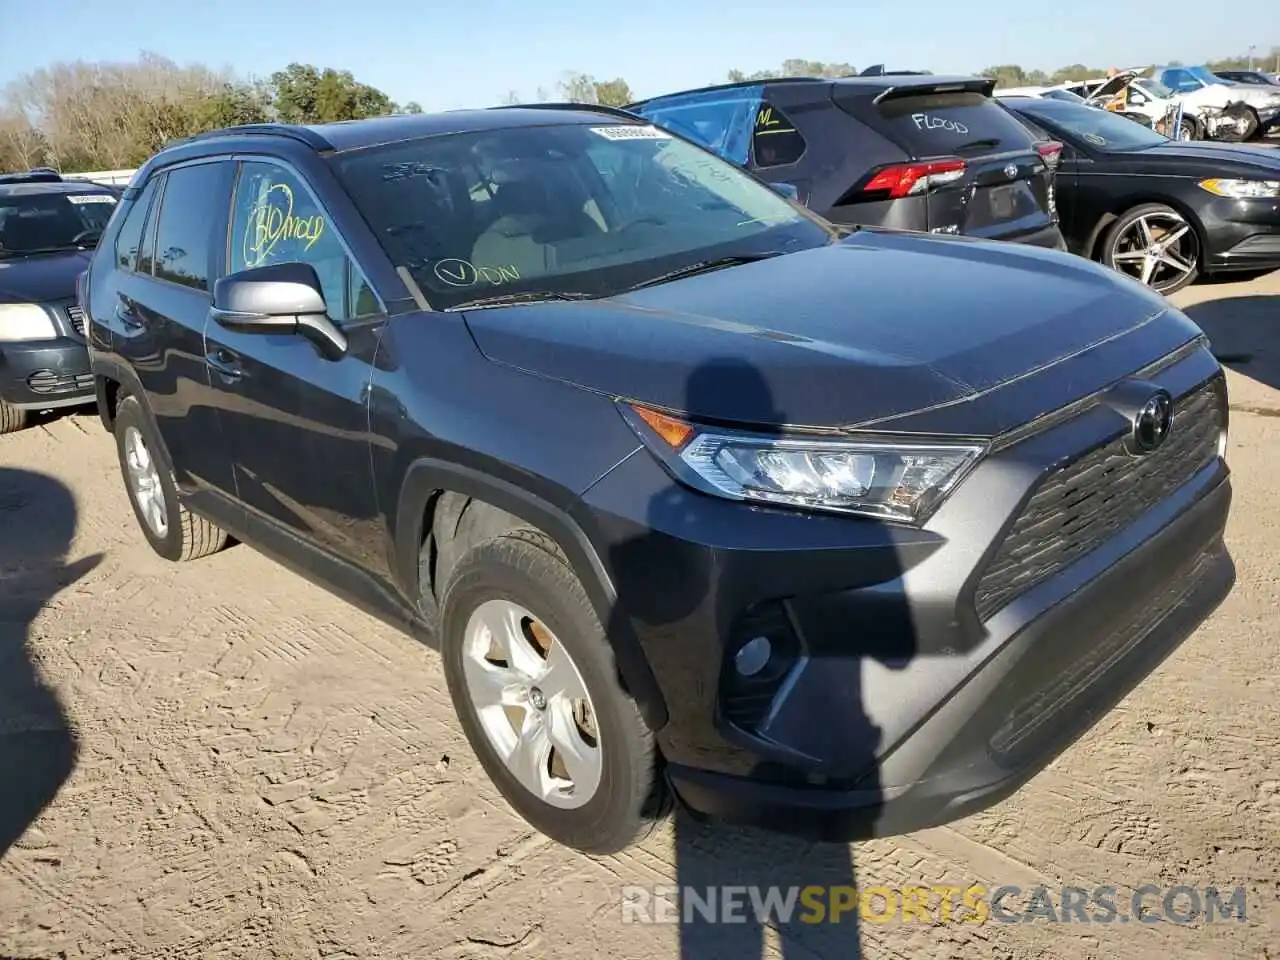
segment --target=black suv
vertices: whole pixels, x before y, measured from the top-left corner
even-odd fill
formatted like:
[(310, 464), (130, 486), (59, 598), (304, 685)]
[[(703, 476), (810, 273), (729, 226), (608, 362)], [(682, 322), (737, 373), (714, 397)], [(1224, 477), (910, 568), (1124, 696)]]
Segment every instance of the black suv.
[(13, 432), (27, 425), (31, 412), (93, 403), (95, 398), (84, 338), (84, 318), (77, 301), (77, 279), (87, 266), (92, 251), (116, 206), (117, 196), (103, 185), (65, 180), (54, 171), (34, 170), (29, 173), (0, 175), (0, 434)]
[(629, 105), (627, 109), (672, 132), (694, 140), (759, 176), (833, 222), (973, 236), (1064, 249), (1053, 205), (1053, 173), (1062, 145), (1037, 141), (992, 100), (993, 79), (886, 73), (839, 79), (796, 78), (722, 85), (656, 97)]
[(1230, 501), (1225, 380), (1199, 329), (1156, 294), (1100, 266), (1055, 251), (906, 232), (835, 227), (700, 147), (646, 123), (586, 107), (488, 109), (317, 126), (236, 127), (168, 147), (139, 170), (84, 284), (102, 420), (117, 440), (121, 471), (144, 536), (161, 557), (187, 561), (243, 540), (438, 648), (459, 719), (484, 768), (518, 812), (551, 837), (585, 851), (619, 850), (675, 795), (702, 812), (835, 838), (907, 830), (957, 816), (1012, 792), (1182, 641), (1229, 592), (1235, 573), (1222, 539)]

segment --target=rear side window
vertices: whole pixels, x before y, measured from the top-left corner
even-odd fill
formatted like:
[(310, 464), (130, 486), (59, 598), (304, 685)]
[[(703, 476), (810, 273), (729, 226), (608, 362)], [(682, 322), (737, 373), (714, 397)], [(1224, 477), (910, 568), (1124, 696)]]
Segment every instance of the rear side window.
[(1032, 141), (1030, 133), (993, 100), (978, 93), (943, 93), (891, 98), (878, 107), (887, 134), (918, 157), (995, 153), (1028, 147)]
[(784, 113), (766, 101), (757, 110), (752, 138), (752, 151), (756, 167), (765, 168), (793, 164), (799, 161), (806, 149), (806, 142), (796, 127)]
[(137, 270), (144, 228), (157, 188), (160, 178), (156, 177), (151, 179), (131, 207), (117, 235), (115, 246), (116, 263), (118, 268), (132, 273)]
[(660, 126), (706, 147), (726, 159), (743, 166), (747, 164), (756, 112), (760, 104), (760, 87), (711, 91), (641, 106), (636, 112)]
[(155, 239), (154, 274), (156, 278), (207, 291), (209, 284), (209, 264), (213, 232), (219, 220), (225, 221), (226, 197), (222, 195), (224, 163), (205, 163), (169, 171), (161, 198)]

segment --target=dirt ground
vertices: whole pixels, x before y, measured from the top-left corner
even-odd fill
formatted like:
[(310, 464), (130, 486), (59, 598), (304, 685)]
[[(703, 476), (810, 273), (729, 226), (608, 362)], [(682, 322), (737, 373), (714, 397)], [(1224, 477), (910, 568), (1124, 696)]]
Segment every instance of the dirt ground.
[[(675, 819), (633, 852), (600, 861), (576, 856), (530, 832), (487, 784), (452, 717), (437, 656), (241, 546), (183, 567), (155, 558), (135, 528), (109, 438), (91, 415), (57, 417), (0, 444), (0, 798), (0, 958), (318, 958), (351, 960), (609, 957), (613, 959), (991, 957), (1008, 959), (1280, 958), (1280, 508), (1274, 471), (1280, 471), (1280, 277), (1279, 273), (1245, 283), (1203, 283), (1174, 298), (1204, 325), (1234, 370), (1230, 455), (1237, 491), (1229, 538), (1239, 571), (1238, 587), (1210, 622), (1084, 739), (1010, 800), (953, 826), (844, 849)], [(1115, 885), (1123, 892), (1147, 884), (1248, 889), (1247, 922), (1120, 924), (854, 922), (769, 929), (622, 923), (621, 888), (664, 884), (922, 884)]]

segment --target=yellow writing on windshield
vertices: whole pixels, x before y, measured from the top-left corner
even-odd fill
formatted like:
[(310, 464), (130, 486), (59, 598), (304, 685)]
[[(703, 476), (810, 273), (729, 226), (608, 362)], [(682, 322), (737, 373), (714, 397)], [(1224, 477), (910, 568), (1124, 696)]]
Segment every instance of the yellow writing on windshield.
[(243, 258), (247, 266), (258, 265), (264, 262), (281, 241), (300, 241), (305, 243), (304, 250), (309, 250), (319, 239), (325, 230), (325, 218), (318, 214), (305, 217), (294, 215), (294, 192), (287, 184), (277, 183), (269, 186), (259, 203), (250, 211), (243, 238)]

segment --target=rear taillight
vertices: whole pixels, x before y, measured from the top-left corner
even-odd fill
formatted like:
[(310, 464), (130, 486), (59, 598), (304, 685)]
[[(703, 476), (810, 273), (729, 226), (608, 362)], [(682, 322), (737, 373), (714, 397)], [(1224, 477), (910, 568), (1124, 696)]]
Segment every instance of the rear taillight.
[(943, 158), (932, 160), (890, 165), (877, 171), (861, 189), (860, 193), (884, 193), (890, 200), (923, 193), (934, 187), (959, 180), (964, 176), (966, 165), (964, 160), (959, 158)]
[(1045, 163), (1050, 169), (1056, 169), (1061, 157), (1063, 149), (1063, 144), (1056, 141), (1046, 141), (1037, 143), (1036, 148), (1037, 152)]

